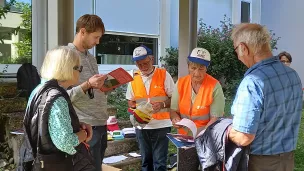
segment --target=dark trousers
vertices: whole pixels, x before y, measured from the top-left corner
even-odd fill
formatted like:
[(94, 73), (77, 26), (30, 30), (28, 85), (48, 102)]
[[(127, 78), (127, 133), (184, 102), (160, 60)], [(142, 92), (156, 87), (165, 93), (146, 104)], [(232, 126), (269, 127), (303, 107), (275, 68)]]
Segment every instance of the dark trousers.
[(169, 140), (166, 136), (167, 133), (170, 133), (171, 129), (170, 127), (165, 127), (167, 128), (151, 129), (136, 129), (136, 135), (140, 150), (142, 162), (142, 171), (167, 171), (167, 162), (168, 146)]
[(293, 151), (291, 152), (283, 153), (275, 155), (250, 155), (249, 158), (249, 171), (293, 171), (294, 169), (294, 153)]
[(93, 126), (93, 135), (91, 141), (89, 141), (90, 149), (94, 159), (96, 170), (97, 171), (101, 171), (102, 169), (101, 167), (107, 145), (107, 127), (105, 126)]

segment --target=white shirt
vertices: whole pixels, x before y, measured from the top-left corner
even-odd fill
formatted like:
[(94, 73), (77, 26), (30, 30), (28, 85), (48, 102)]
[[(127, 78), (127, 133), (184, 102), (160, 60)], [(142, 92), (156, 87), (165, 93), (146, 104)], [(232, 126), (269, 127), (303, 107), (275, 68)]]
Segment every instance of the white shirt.
[[(172, 125), (172, 123), (170, 119), (159, 120), (153, 119), (142, 129), (156, 129), (160, 128), (171, 127)], [(174, 83), (174, 82), (170, 74), (166, 71), (166, 78), (164, 83), (165, 89), (165, 91), (168, 97), (171, 97), (175, 86)], [(148, 76), (141, 75), (144, 85), (146, 89), (147, 95), (149, 95), (151, 82), (152, 82), (152, 78), (154, 74), (154, 72)], [(134, 101), (134, 94), (131, 83), (129, 83), (127, 89), (126, 95), (126, 99)]]

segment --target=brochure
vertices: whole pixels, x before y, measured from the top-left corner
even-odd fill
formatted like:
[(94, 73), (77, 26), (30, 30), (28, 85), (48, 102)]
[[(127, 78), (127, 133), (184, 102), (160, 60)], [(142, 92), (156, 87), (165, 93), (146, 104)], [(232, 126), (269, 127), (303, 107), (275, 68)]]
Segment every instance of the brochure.
[(105, 79), (103, 87), (100, 90), (104, 92), (106, 92), (114, 89), (118, 87), (131, 81), (133, 81), (133, 77), (125, 70), (122, 68), (118, 68), (114, 70), (107, 74), (107, 78)]
[(198, 132), (197, 128), (194, 122), (188, 119), (184, 118), (182, 120), (176, 123), (176, 125), (179, 125), (185, 127), (191, 131), (192, 132), (192, 136), (188, 135), (176, 134), (167, 134), (167, 136), (171, 141), (177, 148), (186, 147), (190, 147), (195, 146), (194, 139), (195, 141), (195, 137), (196, 138), (204, 133), (204, 130)]

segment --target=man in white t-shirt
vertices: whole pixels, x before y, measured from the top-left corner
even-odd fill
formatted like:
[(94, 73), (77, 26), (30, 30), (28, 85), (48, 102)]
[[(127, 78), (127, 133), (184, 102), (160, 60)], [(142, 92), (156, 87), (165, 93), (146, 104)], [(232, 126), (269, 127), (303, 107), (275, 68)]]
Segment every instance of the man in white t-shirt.
[(152, 103), (153, 113), (151, 121), (142, 129), (136, 128), (136, 135), (139, 145), (142, 158), (142, 171), (166, 171), (168, 147), (169, 140), (165, 135), (171, 131), (172, 123), (170, 119), (169, 109), (170, 109), (171, 96), (174, 88), (174, 81), (168, 72), (164, 69), (153, 66), (154, 57), (152, 54), (152, 50), (145, 46), (142, 45), (134, 49), (132, 60), (135, 62), (139, 70), (134, 72), (133, 75), (134, 80), (128, 84), (126, 95), (126, 99), (128, 99), (129, 107), (135, 109), (138, 104), (142, 102), (148, 102)]

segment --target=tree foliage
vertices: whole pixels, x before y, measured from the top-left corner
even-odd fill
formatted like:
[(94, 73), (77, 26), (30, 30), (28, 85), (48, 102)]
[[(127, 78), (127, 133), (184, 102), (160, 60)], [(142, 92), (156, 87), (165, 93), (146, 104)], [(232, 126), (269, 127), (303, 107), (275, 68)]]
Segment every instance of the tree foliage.
[[(220, 28), (213, 28), (200, 20), (200, 26), (198, 30), (197, 45), (198, 47), (202, 47), (206, 49), (210, 52), (211, 56), (211, 63), (208, 69), (207, 73), (208, 73), (220, 81), (226, 98), (231, 99), (234, 95), (239, 84), (247, 68), (238, 60), (237, 56), (235, 56), (233, 42), (230, 37), (232, 32), (233, 26), (230, 19), (225, 16), (224, 17), (223, 21), (220, 21)], [(172, 48), (167, 49), (167, 55), (160, 60), (164, 63), (163, 66), (168, 69), (169, 73), (173, 75), (177, 74), (178, 54), (178, 49), (170, 47)], [(271, 36), (271, 45), (272, 49), (277, 49), (276, 45), (280, 38), (275, 36), (275, 34), (270, 30)], [(172, 72), (172, 67), (174, 69)]]
[(15, 59), (14, 63), (27, 63), (27, 62), (31, 63), (32, 53), (32, 14), (31, 5), (27, 3), (16, 3), (16, 7), (20, 9), (22, 12), (21, 19), (22, 17), (22, 22), (20, 25), (21, 28), (19, 32), (20, 37), (20, 41), (16, 43), (15, 44), (18, 50), (17, 49), (18, 58)]
[[(11, 0), (3, 6), (0, 6), (0, 19), (6, 18), (6, 14), (10, 11), (12, 5), (13, 6), (16, 2), (16, 0)], [(3, 44), (4, 44), (4, 35), (0, 36), (0, 43)], [(1, 23), (0, 22), (0, 27), (2, 27)]]

